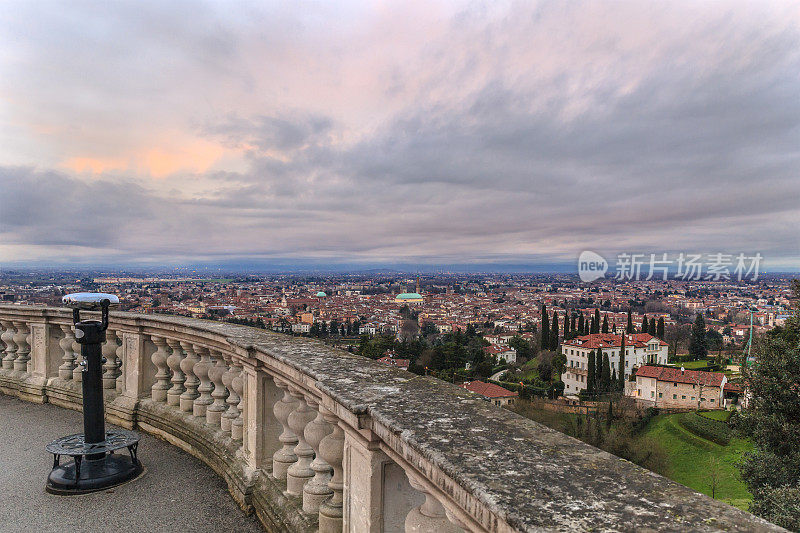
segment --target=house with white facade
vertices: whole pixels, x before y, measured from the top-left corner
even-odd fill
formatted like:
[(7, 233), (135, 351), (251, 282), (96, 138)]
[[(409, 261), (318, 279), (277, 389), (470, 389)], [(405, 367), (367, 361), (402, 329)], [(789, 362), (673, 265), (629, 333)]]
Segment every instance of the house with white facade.
[(626, 388), (626, 394), (650, 407), (700, 409), (724, 409), (724, 391), (727, 379), (724, 373), (689, 370), (682, 368), (659, 367), (646, 365), (637, 369), (634, 386)]
[[(582, 390), (587, 388), (588, 358), (589, 354), (601, 349), (603, 354), (609, 356), (611, 369), (618, 372), (622, 339), (621, 334), (600, 333), (581, 336), (562, 342), (560, 348), (566, 359), (566, 368), (561, 377), (565, 385), (564, 395), (576, 395)], [(629, 379), (638, 367), (648, 364), (668, 364), (668, 346), (666, 342), (646, 333), (625, 334), (625, 345), (624, 366), (625, 378)]]

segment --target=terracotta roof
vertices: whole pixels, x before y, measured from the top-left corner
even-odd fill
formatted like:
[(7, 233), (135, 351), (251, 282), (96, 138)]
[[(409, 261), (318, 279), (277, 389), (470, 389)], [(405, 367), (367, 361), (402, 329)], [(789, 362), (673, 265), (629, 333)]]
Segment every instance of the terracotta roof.
[(393, 366), (404, 369), (408, 369), (410, 363), (409, 359), (392, 358), (388, 356), (385, 356), (378, 359), (377, 361), (390, 366)]
[(517, 397), (519, 393), (510, 391), (498, 385), (475, 380), (477, 381), (466, 382), (460, 386), (470, 391), (481, 395), (487, 398), (496, 398)]
[[(575, 339), (564, 341), (563, 345), (594, 349), (601, 347), (620, 347), (622, 335), (608, 333), (599, 333), (576, 337)], [(643, 347), (652, 339), (656, 339), (661, 346), (667, 346), (667, 343), (647, 333), (636, 333), (634, 334), (627, 334), (625, 342), (626, 346)]]
[(725, 374), (718, 372), (710, 372), (691, 370), (681, 370), (680, 368), (666, 367), (661, 367), (645, 365), (636, 370), (636, 377), (648, 377), (655, 378), (660, 381), (673, 382), (691, 384), (700, 384), (710, 386), (719, 387), (722, 383)]

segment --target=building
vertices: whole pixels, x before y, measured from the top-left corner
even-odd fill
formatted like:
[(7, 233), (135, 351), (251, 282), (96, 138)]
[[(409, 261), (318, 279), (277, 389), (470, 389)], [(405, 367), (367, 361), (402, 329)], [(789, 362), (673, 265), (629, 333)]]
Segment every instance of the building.
[(493, 344), (483, 348), (484, 352), (488, 355), (494, 358), (494, 360), (498, 362), (503, 358), (508, 363), (516, 363), (517, 359), (517, 353), (516, 349), (506, 345)]
[[(587, 387), (586, 383), (588, 368), (588, 355), (600, 348), (604, 355), (608, 354), (612, 371), (618, 373), (622, 335), (614, 334), (600, 333), (581, 336), (562, 342), (561, 349), (566, 358), (566, 368), (561, 380), (565, 383), (564, 395), (575, 395)], [(667, 343), (647, 333), (625, 334), (625, 377), (630, 378), (637, 368), (647, 364), (668, 364), (668, 347)]]
[(507, 390), (501, 386), (476, 380), (477, 381), (465, 382), (460, 386), (474, 393), (481, 395), (486, 400), (496, 405), (501, 406), (513, 404), (519, 393)]
[(384, 364), (405, 370), (407, 371), (411, 360), (407, 359), (395, 358), (389, 356), (385, 356), (377, 359), (377, 361)]
[(395, 303), (407, 304), (418, 303), (423, 303), (424, 299), (422, 295), (416, 292), (403, 292), (405, 293), (398, 294), (395, 298)]
[(724, 409), (724, 390), (728, 378), (722, 373), (688, 370), (682, 368), (660, 367), (645, 365), (636, 370), (635, 386), (626, 391), (627, 395), (654, 407), (698, 409)]

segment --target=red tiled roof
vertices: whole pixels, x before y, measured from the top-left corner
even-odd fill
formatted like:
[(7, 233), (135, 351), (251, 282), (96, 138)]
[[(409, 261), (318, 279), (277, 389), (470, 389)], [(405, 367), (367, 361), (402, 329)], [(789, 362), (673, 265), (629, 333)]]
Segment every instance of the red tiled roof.
[(655, 378), (660, 381), (673, 382), (691, 384), (700, 384), (707, 386), (719, 387), (722, 383), (725, 374), (718, 372), (710, 372), (691, 370), (685, 370), (683, 371), (679, 368), (650, 366), (645, 364), (636, 371), (636, 377), (646, 377)]
[(502, 387), (497, 385), (476, 380), (476, 381), (467, 382), (461, 385), (464, 388), (470, 391), (481, 395), (488, 398), (496, 398), (517, 397), (519, 393), (510, 391)]
[(392, 358), (388, 356), (385, 356), (378, 359), (377, 361), (390, 366), (393, 366), (404, 369), (407, 369), (410, 363), (409, 359)]
[[(621, 347), (621, 337), (623, 336), (609, 333), (600, 333), (576, 337), (575, 339), (568, 340), (563, 342), (564, 345), (573, 346), (578, 346), (584, 348), (595, 349), (599, 347)], [(627, 334), (625, 341), (626, 346), (645, 347), (647, 343), (654, 339), (658, 340), (661, 346), (666, 346), (667, 343), (647, 333), (637, 333), (633, 334)]]

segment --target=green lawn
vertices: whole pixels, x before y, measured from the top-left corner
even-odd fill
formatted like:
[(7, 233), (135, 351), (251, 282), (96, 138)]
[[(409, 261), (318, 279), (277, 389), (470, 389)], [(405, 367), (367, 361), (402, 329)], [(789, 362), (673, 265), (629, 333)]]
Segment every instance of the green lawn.
[(752, 449), (752, 445), (749, 441), (734, 437), (728, 446), (720, 446), (695, 435), (676, 423), (677, 415), (660, 415), (654, 418), (645, 430), (645, 434), (657, 440), (664, 448), (669, 458), (670, 470), (668, 477), (693, 489), (711, 496), (709, 473), (716, 470), (718, 475), (716, 498), (746, 511), (752, 498), (738, 475), (739, 470), (736, 465), (743, 453)]
[(699, 360), (695, 361), (689, 361), (681, 363), (675, 363), (675, 366), (678, 367), (682, 366), (686, 369), (690, 369), (693, 370), (699, 368), (703, 368), (711, 364), (708, 360)]
[(715, 420), (726, 422), (730, 419), (732, 413), (731, 411), (717, 410), (711, 411), (700, 411), (698, 414), (703, 417)]

